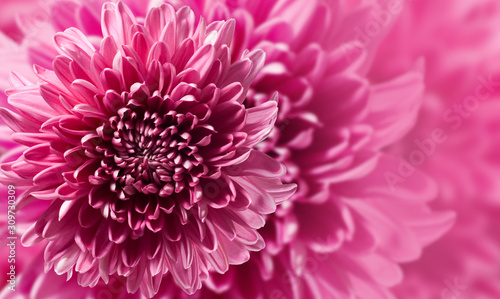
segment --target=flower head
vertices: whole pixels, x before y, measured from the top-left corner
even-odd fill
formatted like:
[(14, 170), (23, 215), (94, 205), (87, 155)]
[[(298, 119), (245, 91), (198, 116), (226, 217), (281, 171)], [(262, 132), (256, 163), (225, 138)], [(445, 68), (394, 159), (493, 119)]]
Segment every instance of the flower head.
[(54, 43), (60, 55), (53, 60), (53, 70), (35, 66), (39, 84), (32, 84), (18, 74), (12, 77), (13, 88), (7, 92), (14, 111), (2, 109), (1, 116), (14, 131), (13, 140), (28, 147), (19, 159), (1, 166), (4, 174), (19, 186), (28, 187), (20, 205), (46, 199), (52, 203), (23, 236), (23, 244), (30, 245), (46, 239), (45, 264), (59, 274), (77, 272), (80, 285), (92, 286), (114, 274), (126, 277), (127, 290), (134, 293), (140, 286), (143, 293), (151, 296), (156, 293), (163, 275), (169, 271), (181, 288), (191, 293), (200, 287), (210, 269), (224, 274), (230, 264), (241, 264), (249, 258), (249, 251), (261, 250), (265, 244), (256, 229), (264, 225), (263, 215), (274, 212), (278, 204), (292, 195), (295, 185), (283, 185), (279, 179), (286, 171), (280, 163), (252, 148), (271, 132), (277, 113), (276, 96), (250, 109), (243, 104), (248, 88), (264, 63), (264, 53), (259, 50), (243, 53), (241, 59), (233, 61), (228, 53), (235, 25), (232, 20), (207, 24), (203, 19), (195, 27), (195, 16), (187, 6), (177, 10), (166, 4), (150, 10), (142, 25), (125, 4), (105, 3), (102, 12), (102, 41), (95, 47), (79, 29), (70, 28), (54, 36)]

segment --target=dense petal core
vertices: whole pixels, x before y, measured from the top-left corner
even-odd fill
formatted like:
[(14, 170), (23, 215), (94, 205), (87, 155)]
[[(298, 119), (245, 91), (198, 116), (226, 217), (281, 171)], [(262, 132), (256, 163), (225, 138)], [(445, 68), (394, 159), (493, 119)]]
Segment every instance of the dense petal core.
[(54, 42), (60, 55), (53, 60), (53, 71), (35, 65), (39, 84), (32, 84), (16, 73), (12, 77), (13, 89), (8, 91), (9, 101), (16, 111), (1, 109), (0, 114), (14, 132), (14, 140), (28, 147), (17, 161), (1, 164), (4, 179), (29, 188), (18, 205), (22, 206), (36, 200), (50, 200), (51, 204), (23, 236), (23, 244), (30, 245), (46, 239), (45, 261), (47, 270), (53, 267), (58, 274), (78, 272), (79, 284), (94, 287), (100, 279), (106, 282), (115, 274), (126, 277), (127, 290), (134, 293), (140, 287), (145, 296), (153, 296), (158, 290), (163, 274), (170, 271), (178, 285), (190, 294), (199, 289), (209, 270), (224, 273), (230, 264), (240, 264), (249, 259), (249, 252), (262, 249), (265, 242), (256, 230), (264, 225), (263, 215), (274, 212), (277, 204), (289, 198), (295, 190), (295, 184), (282, 185), (280, 178), (286, 174), (283, 164), (252, 148), (271, 133), (277, 115), (277, 96), (249, 108), (243, 104), (250, 85), (264, 64), (264, 54), (261, 50), (245, 51), (240, 60), (232, 61), (229, 49), (235, 25), (233, 20), (207, 24), (202, 18), (196, 27), (194, 14), (187, 6), (177, 10), (166, 4), (150, 10), (143, 24), (139, 24), (129, 8), (120, 2), (104, 4), (102, 14), (103, 39), (97, 47), (74, 27), (55, 35)]

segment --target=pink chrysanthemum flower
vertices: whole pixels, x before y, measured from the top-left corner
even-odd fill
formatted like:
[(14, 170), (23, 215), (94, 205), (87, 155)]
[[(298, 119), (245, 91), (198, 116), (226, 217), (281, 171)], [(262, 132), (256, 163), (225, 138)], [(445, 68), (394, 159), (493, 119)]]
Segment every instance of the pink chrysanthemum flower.
[[(420, 69), (412, 69), (402, 76), (373, 86), (365, 77), (378, 42), (384, 35), (383, 31), (365, 48), (356, 39), (355, 27), (365, 28), (366, 23), (372, 21), (371, 11), (379, 6), (356, 6), (339, 1), (304, 1), (298, 0), (276, 1), (170, 1), (177, 9), (187, 4), (199, 15), (211, 21), (236, 18), (235, 39), (230, 48), (233, 59), (240, 58), (245, 49), (263, 48), (269, 56), (263, 69), (249, 89), (244, 105), (250, 108), (266, 100), (278, 89), (280, 112), (276, 123), (277, 129), (267, 139), (255, 146), (283, 162), (289, 171), (285, 179), (300, 185), (297, 194), (266, 221), (266, 226), (259, 231), (266, 242), (266, 249), (252, 255), (249, 262), (241, 266), (231, 267), (223, 276), (211, 271), (203, 289), (193, 297), (210, 298), (392, 298), (389, 288), (402, 280), (399, 263), (418, 259), (422, 248), (440, 236), (452, 224), (453, 216), (448, 213), (433, 213), (426, 205), (435, 195), (436, 189), (432, 181), (417, 171), (394, 191), (384, 179), (384, 172), (397, 170), (401, 162), (396, 158), (382, 153), (381, 149), (399, 139), (413, 126), (421, 101), (423, 82)], [(22, 282), (23, 293), (31, 291), (38, 295), (63, 291), (72, 296), (98, 297), (103, 293), (124, 296), (124, 277), (110, 277), (110, 286), (99, 285), (76, 294), (70, 288), (76, 286), (74, 279), (66, 286), (59, 277), (60, 287), (52, 291), (30, 285), (35, 281), (44, 283), (58, 277), (41, 275), (38, 260)], [(96, 6), (83, 2), (75, 6), (60, 5), (54, 27), (63, 30), (70, 24), (81, 27), (86, 35), (96, 34), (99, 22), (95, 14)], [(31, 58), (39, 64), (49, 65), (53, 55), (41, 39), (29, 39)], [(156, 298), (178, 298), (189, 297), (166, 276)], [(140, 15), (139, 7), (131, 6)]]
[(77, 272), (79, 284), (94, 287), (101, 279), (106, 282), (115, 273), (126, 278), (126, 290), (133, 293), (140, 288), (148, 296), (155, 294), (165, 273), (170, 272), (179, 286), (190, 294), (200, 287), (209, 270), (224, 273), (230, 264), (240, 264), (249, 259), (249, 251), (258, 251), (264, 247), (263, 239), (256, 230), (265, 224), (263, 215), (274, 212), (277, 204), (291, 196), (295, 189), (293, 184), (283, 185), (279, 179), (286, 171), (279, 162), (252, 148), (269, 134), (274, 125), (277, 111), (276, 99), (272, 98), (252, 108), (243, 106), (248, 87), (264, 64), (264, 53), (259, 50), (244, 52), (239, 60), (231, 60), (229, 49), (234, 29), (234, 21), (205, 23), (203, 19), (195, 27), (195, 15), (187, 6), (176, 11), (168, 4), (151, 9), (141, 25), (128, 7), (119, 2), (105, 4), (102, 11), (102, 40), (97, 49), (79, 29), (71, 28), (54, 36), (54, 43), (60, 54), (53, 61), (53, 71), (35, 65), (39, 84), (32, 84), (19, 75), (11, 77), (14, 88), (8, 91), (9, 101), (15, 111), (1, 109), (1, 116), (14, 131), (13, 140), (28, 147), (18, 160), (0, 165), (6, 182), (28, 188), (20, 200), (19, 207), (37, 200), (51, 201), (50, 205), (23, 236), (23, 243), (28, 246), (46, 240), (45, 267), (59, 274)]

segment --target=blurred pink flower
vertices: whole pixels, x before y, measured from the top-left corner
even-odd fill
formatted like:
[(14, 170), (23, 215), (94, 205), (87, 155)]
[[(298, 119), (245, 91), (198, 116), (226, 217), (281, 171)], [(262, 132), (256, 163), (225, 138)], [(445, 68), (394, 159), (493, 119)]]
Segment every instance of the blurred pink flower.
[[(497, 29), (500, 15), (500, 4), (496, 1), (455, 1), (452, 6), (448, 1), (420, 1), (406, 4), (403, 14), (379, 49), (371, 76), (377, 80), (388, 78), (402, 71), (417, 57), (423, 57), (426, 62), (426, 91), (424, 103), (416, 126), (406, 138), (391, 147), (392, 153), (407, 157), (411, 152), (422, 149), (416, 145), (415, 140), (426, 144), (425, 162), (419, 168), (434, 178), (439, 186), (438, 198), (433, 205), (436, 209), (454, 209), (457, 213), (457, 223), (448, 234), (425, 250), (421, 259), (404, 267), (405, 279), (394, 291), (402, 299), (482, 298), (487, 299), (500, 297), (499, 279), (500, 249), (500, 239), (498, 233), (500, 210), (500, 183), (498, 174), (500, 169), (500, 157), (497, 150), (500, 143), (498, 132), (500, 125), (498, 118), (500, 94), (498, 89), (500, 69), (495, 62), (500, 58), (500, 36)], [(441, 142), (432, 141), (434, 130), (443, 130)]]
[(283, 185), (280, 181), (286, 170), (279, 162), (252, 148), (269, 134), (273, 127), (277, 111), (275, 97), (249, 109), (242, 104), (250, 84), (264, 64), (264, 52), (257, 50), (243, 53), (240, 60), (230, 60), (229, 47), (234, 29), (234, 21), (194, 24), (195, 16), (187, 6), (176, 11), (167, 4), (150, 10), (143, 25), (138, 24), (129, 8), (119, 3), (105, 3), (102, 14), (103, 38), (97, 51), (79, 29), (70, 28), (54, 36), (55, 45), (60, 54), (53, 61), (54, 71), (37, 66), (34, 71), (41, 81), (34, 85), (18, 74), (12, 77), (13, 88), (7, 92), (14, 111), (2, 108), (0, 115), (14, 131), (13, 140), (28, 147), (18, 160), (0, 165), (5, 177), (1, 182), (28, 189), (19, 201), (18, 208), (37, 200), (51, 201), (50, 205), (23, 236), (23, 244), (29, 246), (44, 240), (48, 241), (44, 256), (46, 270), (53, 267), (57, 274), (78, 272), (78, 283), (84, 286), (95, 286), (101, 278), (106, 282), (115, 273), (126, 278), (126, 291), (133, 293), (139, 288), (149, 297), (156, 293), (163, 276), (168, 270), (182, 289), (190, 293), (201, 287), (209, 269), (223, 274), (230, 264), (240, 264), (249, 259), (249, 252), (264, 248), (263, 238), (255, 231), (265, 224), (262, 215), (274, 212), (277, 204), (289, 198), (296, 188), (293, 184)]
[(6, 96), (4, 92), (6, 89), (10, 87), (9, 80), (8, 81), (9, 75), (12, 71), (23, 72), (29, 72), (33, 69), (28, 62), (28, 54), (27, 47), (16, 44), (13, 40), (1, 33), (0, 34), (0, 61), (2, 65), (2, 68), (0, 68), (0, 103), (3, 108), (7, 105)]
[(20, 19), (21, 15), (25, 20), (33, 23), (42, 21), (42, 16), (48, 16), (47, 14), (42, 12), (40, 5), (36, 2), (43, 2), (38, 0), (25, 0), (21, 1), (7, 0), (3, 0), (0, 4), (2, 14), (2, 18), (0, 18), (0, 31), (5, 35), (15, 41), (22, 41), (26, 34), (23, 30), (27, 29), (19, 26)]

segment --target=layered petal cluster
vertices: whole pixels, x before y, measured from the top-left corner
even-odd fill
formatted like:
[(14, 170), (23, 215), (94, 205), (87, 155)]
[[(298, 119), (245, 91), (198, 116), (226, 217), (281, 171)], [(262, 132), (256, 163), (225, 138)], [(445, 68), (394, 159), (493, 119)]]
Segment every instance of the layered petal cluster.
[(126, 5), (119, 3), (104, 3), (101, 17), (103, 38), (97, 47), (78, 29), (70, 28), (54, 36), (54, 44), (60, 55), (53, 59), (53, 70), (35, 66), (38, 83), (34, 85), (20, 75), (14, 74), (8, 100), (12, 110), (2, 108), (0, 115), (14, 131), (13, 140), (27, 147), (16, 161), (1, 164), (3, 182), (28, 189), (19, 200), (18, 209), (32, 202), (51, 202), (23, 237), (23, 245), (33, 245), (43, 240), (47, 242), (44, 255), (46, 272), (53, 267), (57, 274), (77, 275), (81, 286), (95, 286), (100, 280), (107, 282), (115, 274), (126, 279), (126, 291), (133, 293), (140, 289), (149, 298), (157, 292), (164, 274), (170, 272), (179, 287), (191, 294), (200, 287), (209, 270), (224, 274), (230, 264), (240, 264), (248, 260), (250, 251), (262, 250), (264, 242), (257, 230), (265, 224), (264, 215), (274, 212), (277, 204), (289, 198), (295, 190), (295, 185), (280, 183), (285, 171), (283, 164), (253, 148), (273, 130), (277, 112), (276, 94), (251, 108), (243, 104), (250, 85), (264, 64), (264, 53), (259, 50), (243, 52), (240, 59), (232, 59), (229, 51), (234, 29), (234, 20), (207, 23), (202, 18), (196, 27), (194, 14), (187, 6), (176, 10), (167, 4), (151, 9), (141, 24)]
[[(371, 11), (384, 8), (380, 6), (358, 6), (353, 9), (339, 1), (318, 1), (306, 4), (301, 1), (266, 2), (259, 1), (233, 6), (222, 1), (209, 5), (204, 1), (193, 1), (191, 5), (195, 12), (218, 19), (236, 18), (241, 25), (236, 31), (242, 46), (234, 45), (233, 54), (237, 56), (241, 49), (257, 47), (265, 49), (268, 59), (262, 73), (251, 87), (246, 104), (258, 103), (262, 96), (278, 88), (280, 110), (276, 132), (258, 146), (284, 162), (289, 171), (288, 180), (298, 183), (298, 192), (270, 218), (262, 230), (267, 246), (265, 250), (253, 255), (248, 263), (231, 269), (223, 276), (212, 274), (200, 294), (202, 298), (231, 298), (394, 298), (389, 288), (400, 282), (403, 276), (399, 264), (417, 259), (423, 247), (440, 237), (453, 223), (453, 213), (433, 213), (426, 204), (436, 196), (437, 186), (418, 170), (394, 189), (385, 178), (386, 172), (397, 171), (402, 162), (380, 150), (404, 136), (413, 126), (421, 103), (423, 88), (422, 70), (418, 65), (399, 77), (376, 84), (369, 83), (366, 74), (376, 47), (376, 39), (368, 47), (358, 44), (356, 27), (364, 28), (372, 20)], [(181, 293), (163, 283), (160, 298), (183, 298)]]

